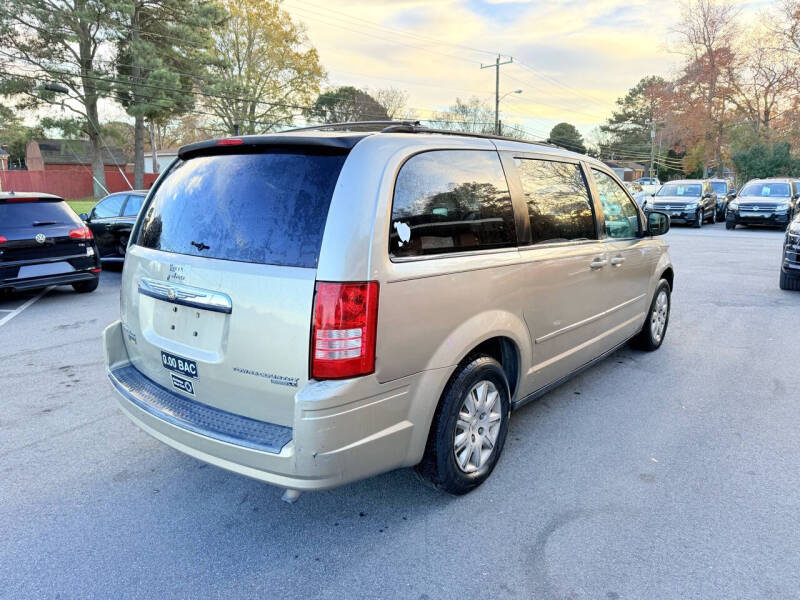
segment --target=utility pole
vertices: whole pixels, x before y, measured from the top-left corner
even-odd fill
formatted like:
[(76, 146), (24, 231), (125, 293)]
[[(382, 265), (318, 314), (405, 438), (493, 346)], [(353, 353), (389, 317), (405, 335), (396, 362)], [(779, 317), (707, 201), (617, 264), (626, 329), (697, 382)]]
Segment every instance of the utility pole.
[(653, 171), (654, 167), (655, 149), (655, 122), (654, 118), (651, 122), (651, 130), (650, 134), (651, 140), (651, 153), (649, 174), (648, 175), (651, 180), (652, 185)]
[(499, 80), (500, 66), (512, 63), (514, 58), (510, 57), (505, 61), (501, 62), (501, 56), (498, 55), (495, 62), (487, 65), (481, 64), (481, 69), (490, 68), (496, 68), (496, 86), (495, 117), (495, 134), (500, 135), (499, 127), (500, 129), (499, 116), (499, 104), (500, 100), (499, 89)]

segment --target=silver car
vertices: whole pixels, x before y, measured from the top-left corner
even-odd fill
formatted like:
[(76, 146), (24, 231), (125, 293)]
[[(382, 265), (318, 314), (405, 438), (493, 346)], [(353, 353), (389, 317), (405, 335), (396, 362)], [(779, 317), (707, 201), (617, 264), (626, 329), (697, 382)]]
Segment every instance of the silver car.
[(186, 146), (149, 193), (131, 236), (122, 277), (121, 318), (104, 331), (107, 371), (125, 414), (148, 434), (200, 460), (285, 488), (288, 501), (304, 490), (326, 489), (396, 468), (414, 466), (437, 487), (455, 494), (467, 493), (488, 478), (501, 455), (512, 412), (632, 340), (648, 351), (660, 347), (667, 329), (674, 274), (665, 242), (656, 237), (669, 229), (669, 217), (657, 212), (646, 218), (611, 170), (597, 160), (549, 146), (498, 138), (437, 132), (411, 124), (392, 124), (379, 131), (304, 131), (209, 141)]

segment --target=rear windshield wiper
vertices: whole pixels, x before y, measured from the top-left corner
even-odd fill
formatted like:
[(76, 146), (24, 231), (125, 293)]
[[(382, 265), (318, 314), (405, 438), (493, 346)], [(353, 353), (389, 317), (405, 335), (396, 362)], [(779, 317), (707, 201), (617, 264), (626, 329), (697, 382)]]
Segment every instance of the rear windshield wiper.
[(44, 226), (57, 224), (57, 222), (55, 221), (34, 221), (32, 225), (36, 227)]

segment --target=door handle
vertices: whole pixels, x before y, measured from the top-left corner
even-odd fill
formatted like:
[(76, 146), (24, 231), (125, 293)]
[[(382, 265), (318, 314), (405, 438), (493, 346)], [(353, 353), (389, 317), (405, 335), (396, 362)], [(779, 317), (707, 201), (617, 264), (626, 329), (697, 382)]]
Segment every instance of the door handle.
[(622, 265), (625, 261), (625, 258), (621, 256), (617, 256), (611, 259), (611, 265), (614, 266), (618, 266)]
[(602, 268), (607, 264), (608, 264), (608, 260), (602, 257), (598, 257), (593, 260), (589, 265), (591, 269), (596, 270)]

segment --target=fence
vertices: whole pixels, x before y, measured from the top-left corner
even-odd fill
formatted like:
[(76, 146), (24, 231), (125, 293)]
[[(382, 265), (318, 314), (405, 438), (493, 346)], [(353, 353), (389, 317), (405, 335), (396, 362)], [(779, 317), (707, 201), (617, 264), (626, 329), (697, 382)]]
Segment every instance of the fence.
[[(5, 191), (33, 192), (50, 193), (66, 199), (79, 199), (93, 196), (93, 180), (91, 172), (87, 168), (80, 171), (66, 170), (25, 171), (21, 170), (0, 171), (0, 190)], [(130, 189), (126, 180), (118, 170), (107, 169), (105, 174), (106, 180), (106, 187), (109, 193), (123, 191)], [(145, 172), (144, 179), (145, 188), (149, 188), (159, 175)], [(133, 174), (125, 172), (125, 176), (133, 185)]]

